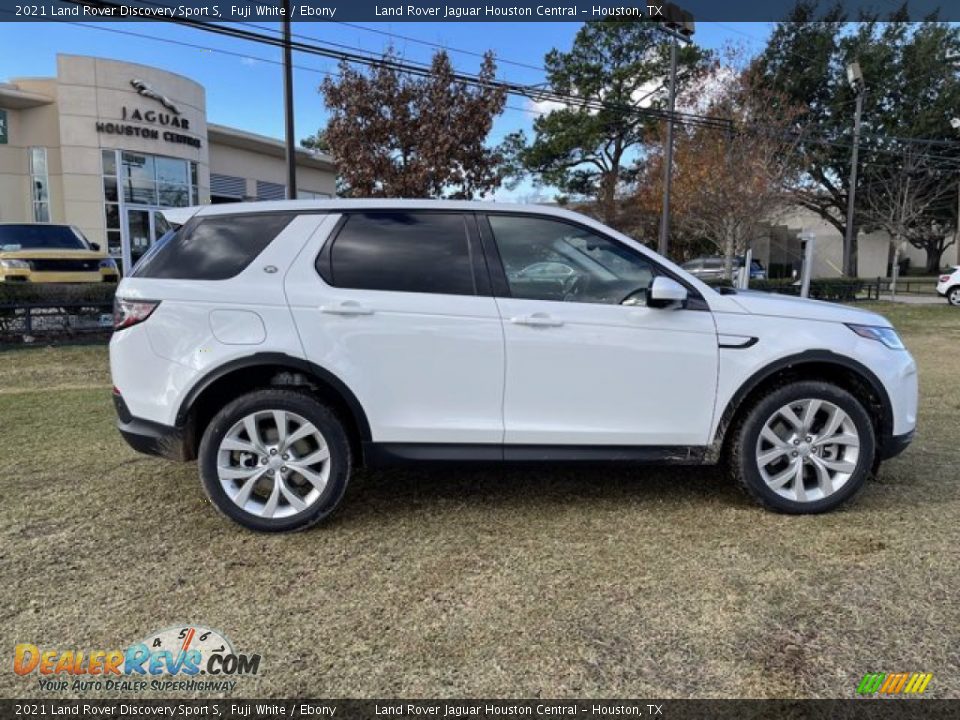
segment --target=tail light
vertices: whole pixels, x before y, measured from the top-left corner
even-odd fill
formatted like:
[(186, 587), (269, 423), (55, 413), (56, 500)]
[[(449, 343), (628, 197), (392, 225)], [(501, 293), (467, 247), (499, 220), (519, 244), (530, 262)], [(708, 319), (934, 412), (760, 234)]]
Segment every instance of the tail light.
[(952, 276), (950, 275), (942, 275), (938, 278), (940, 283), (944, 283), (950, 280)]
[(121, 298), (115, 298), (114, 303), (114, 331), (118, 331), (138, 324), (146, 320), (159, 305), (160, 301), (129, 300)]

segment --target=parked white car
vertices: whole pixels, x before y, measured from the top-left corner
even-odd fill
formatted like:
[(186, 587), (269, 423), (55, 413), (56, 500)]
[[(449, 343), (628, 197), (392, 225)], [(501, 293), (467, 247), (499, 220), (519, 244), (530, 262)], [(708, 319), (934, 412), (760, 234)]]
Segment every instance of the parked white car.
[(202, 486), (223, 514), (256, 531), (305, 529), (335, 511), (354, 467), (428, 461), (726, 463), (749, 494), (766, 507), (795, 514), (830, 510), (852, 496), (883, 460), (903, 451), (915, 432), (917, 405), (917, 366), (886, 318), (850, 307), (746, 291), (716, 291), (630, 238), (579, 214), (552, 208), (465, 202), (333, 200), (221, 205), (165, 211), (177, 229), (162, 238), (119, 285), (110, 360), (122, 436), (137, 450), (199, 463)]
[(955, 266), (950, 273), (940, 274), (936, 288), (938, 295), (945, 297), (950, 304), (956, 306), (960, 306), (960, 266)]

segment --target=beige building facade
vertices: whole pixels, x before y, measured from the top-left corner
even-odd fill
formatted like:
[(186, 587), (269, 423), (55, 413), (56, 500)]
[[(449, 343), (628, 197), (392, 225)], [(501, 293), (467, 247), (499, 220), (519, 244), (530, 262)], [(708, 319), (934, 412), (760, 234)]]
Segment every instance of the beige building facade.
[[(843, 261), (843, 235), (836, 227), (811, 210), (800, 206), (791, 206), (764, 224), (765, 232), (752, 243), (753, 255), (777, 276), (789, 276), (789, 268), (799, 269), (804, 253), (805, 238), (812, 236), (814, 240), (812, 277), (821, 278), (838, 277), (842, 275)], [(857, 240), (857, 265), (859, 277), (869, 279), (888, 276), (894, 252), (890, 235), (883, 231), (859, 232)], [(911, 268), (925, 268), (926, 252), (907, 243), (900, 248), (900, 260), (909, 260)], [(953, 243), (944, 252), (941, 258), (941, 267), (960, 264), (960, 245)]]
[[(279, 140), (207, 122), (204, 87), (188, 78), (156, 68), (126, 62), (83, 56), (57, 55), (57, 77), (16, 78), (0, 85), (0, 222), (54, 222), (74, 225), (92, 242), (101, 245), (126, 271), (167, 228), (159, 209), (164, 207), (226, 202), (282, 199), (286, 196), (284, 146)], [(298, 149), (297, 165), (298, 197), (333, 197), (335, 190), (335, 168), (331, 157)]]

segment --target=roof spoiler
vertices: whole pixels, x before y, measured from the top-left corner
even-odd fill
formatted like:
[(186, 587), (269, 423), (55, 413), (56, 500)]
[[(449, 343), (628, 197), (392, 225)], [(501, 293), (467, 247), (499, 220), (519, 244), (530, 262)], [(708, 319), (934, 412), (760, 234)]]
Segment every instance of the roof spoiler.
[(160, 208), (159, 211), (170, 224), (176, 227), (182, 226), (202, 208), (199, 206), (193, 206), (191, 207), (174, 207)]

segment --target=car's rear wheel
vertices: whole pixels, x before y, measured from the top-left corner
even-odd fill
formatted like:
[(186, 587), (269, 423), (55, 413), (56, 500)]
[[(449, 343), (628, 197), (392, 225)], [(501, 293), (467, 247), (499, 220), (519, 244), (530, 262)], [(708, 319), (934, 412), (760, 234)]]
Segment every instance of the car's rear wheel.
[(875, 456), (875, 438), (872, 422), (861, 402), (847, 391), (826, 382), (801, 381), (780, 387), (750, 409), (737, 429), (732, 444), (731, 464), (734, 474), (747, 493), (764, 506), (787, 513), (817, 513), (832, 510), (855, 494), (863, 485), (872, 470)]
[(955, 286), (948, 290), (946, 296), (949, 303), (954, 306), (960, 306), (960, 286)]
[(293, 390), (267, 389), (247, 394), (225, 406), (207, 426), (199, 450), (200, 475), (206, 495), (222, 514), (252, 530), (269, 532), (302, 530), (326, 518), (336, 509), (344, 494), (351, 468), (350, 446), (343, 426), (335, 414), (311, 396)]

